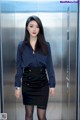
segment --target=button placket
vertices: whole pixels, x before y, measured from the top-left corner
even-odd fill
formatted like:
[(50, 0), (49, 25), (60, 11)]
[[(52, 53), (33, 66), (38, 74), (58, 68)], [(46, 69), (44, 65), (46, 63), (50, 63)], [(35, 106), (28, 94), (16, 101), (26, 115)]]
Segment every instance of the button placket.
[(35, 54), (35, 51), (33, 51), (33, 54)]

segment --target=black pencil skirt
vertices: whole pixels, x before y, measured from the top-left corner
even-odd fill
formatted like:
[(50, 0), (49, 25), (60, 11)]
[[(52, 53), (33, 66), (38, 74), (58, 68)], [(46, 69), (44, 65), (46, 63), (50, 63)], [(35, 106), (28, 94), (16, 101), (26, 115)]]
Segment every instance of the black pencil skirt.
[(45, 68), (43, 67), (35, 67), (29, 68), (31, 67), (26, 67), (24, 70), (22, 81), (22, 90), (23, 104), (26, 105), (37, 105), (37, 107), (41, 108), (46, 109), (48, 101), (49, 93), (49, 85), (48, 80), (46, 74)]

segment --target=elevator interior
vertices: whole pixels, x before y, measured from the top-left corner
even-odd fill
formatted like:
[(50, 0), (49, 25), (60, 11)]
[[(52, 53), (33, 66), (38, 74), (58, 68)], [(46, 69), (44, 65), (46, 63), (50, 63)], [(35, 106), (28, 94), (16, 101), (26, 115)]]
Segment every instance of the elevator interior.
[[(76, 120), (76, 110), (77, 102), (76, 104), (77, 98), (77, 47), (77, 28), (78, 24), (77, 20), (78, 16), (78, 5), (74, 3), (72, 4), (61, 4), (59, 0), (57, 2), (53, 0), (45, 2), (44, 0), (41, 2), (37, 1), (31, 2), (29, 0), (23, 1), (16, 1), (16, 2), (11, 0), (7, 1), (5, 0), (2, 2), (0, 2), (0, 14), (0, 57), (1, 55), (0, 64), (0, 92), (1, 100), (0, 98), (1, 104), (1, 111), (7, 113), (8, 117), (8, 120), (20, 120), (24, 119), (24, 108), (22, 105), (22, 98), (19, 100), (16, 99), (14, 95), (14, 79), (16, 71), (15, 67), (16, 53), (18, 42), (24, 39), (24, 33), (25, 25), (27, 18), (31, 15), (35, 15), (39, 16), (43, 24), (46, 38), (46, 40), (50, 42), (53, 61), (55, 73), (56, 80), (56, 84), (55, 95), (51, 97), (50, 95), (49, 100), (48, 110), (47, 114), (48, 120)], [(34, 115), (34, 119), (36, 120), (36, 118)], [(22, 115), (20, 114), (23, 113)]]

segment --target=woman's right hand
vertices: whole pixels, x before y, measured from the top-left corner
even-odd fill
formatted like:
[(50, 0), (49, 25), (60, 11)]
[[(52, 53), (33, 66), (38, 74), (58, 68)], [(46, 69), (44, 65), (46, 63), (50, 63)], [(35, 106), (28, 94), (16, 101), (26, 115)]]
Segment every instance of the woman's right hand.
[(18, 100), (21, 96), (21, 88), (17, 89), (15, 89), (15, 96)]

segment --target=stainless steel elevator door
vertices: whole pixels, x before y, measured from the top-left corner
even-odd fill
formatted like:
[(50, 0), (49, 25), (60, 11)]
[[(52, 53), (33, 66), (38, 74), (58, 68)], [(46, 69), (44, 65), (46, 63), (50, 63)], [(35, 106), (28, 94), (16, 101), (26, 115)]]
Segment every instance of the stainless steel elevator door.
[(1, 13), (1, 33), (2, 45), (1, 43), (2, 51), (2, 61), (3, 59), (2, 64), (3, 62), (2, 67), (3, 67), (2, 70), (3, 70), (2, 73), (3, 90), (2, 89), (3, 93), (3, 112), (6, 113), (7, 113), (7, 119), (10, 120), (16, 120), (16, 100), (14, 94), (14, 83), (15, 67), (15, 26), (14, 28), (15, 24), (15, 18), (14, 14), (10, 14), (10, 10), (9, 13)]
[[(62, 96), (63, 100), (62, 109), (62, 120), (76, 120), (76, 106), (77, 96), (76, 98), (77, 94), (77, 11), (75, 12), (71, 12), (71, 7), (69, 7), (67, 12), (65, 13), (63, 13), (63, 38), (62, 42), (63, 54), (64, 56), (63, 57), (62, 64), (63, 62), (62, 79), (63, 82), (62, 87), (63, 85), (62, 90)], [(66, 21), (64, 21), (64, 18), (66, 18)]]
[[(45, 36), (46, 36), (46, 40), (50, 42), (52, 55), (56, 80), (56, 84), (55, 95), (51, 97), (50, 95), (49, 97), (49, 102), (47, 115), (47, 119), (51, 119), (51, 120), (55, 119), (56, 120), (61, 119), (61, 115), (62, 97), (62, 13), (52, 12), (53, 8), (54, 7), (52, 7), (52, 11), (50, 7), (48, 8), (48, 4), (45, 1), (47, 8), (46, 10), (46, 7), (42, 8), (41, 12), (39, 12), (39, 9), (40, 7), (38, 2), (37, 11), (37, 12), (31, 12), (33, 11), (27, 12), (20, 12), (15, 10), (14, 7), (18, 10), (17, 8), (20, 8), (20, 10), (24, 9), (24, 4), (23, 2), (23, 7), (17, 6), (16, 8), (16, 4), (12, 4), (15, 2), (11, 2), (7, 1), (5, 3), (4, 1), (2, 5), (1, 22), (2, 26), (1, 24), (2, 34), (1, 32), (2, 38), (2, 48), (3, 66), (3, 89), (4, 101), (3, 99), (4, 107), (4, 113), (5, 111), (8, 115), (8, 120), (23, 120), (25, 116), (24, 110), (24, 106), (22, 106), (22, 96), (20, 100), (15, 99), (14, 92), (14, 84), (16, 69), (15, 70), (16, 61), (16, 57), (17, 47), (18, 43), (24, 39), (25, 25), (27, 18), (31, 15), (35, 15), (39, 16), (43, 24), (44, 28)], [(35, 11), (35, 7), (33, 5), (33, 8), (31, 6), (31, 11), (34, 7), (34, 11)], [(34, 113), (34, 120), (38, 119), (36, 118), (35, 117), (35, 111)], [(55, 5), (50, 3), (51, 6), (53, 6), (53, 5)], [(48, 9), (51, 10), (48, 13)], [(56, 116), (56, 110), (58, 114)], [(27, 6), (28, 3), (25, 2)], [(22, 5), (21, 2), (19, 5)], [(26, 9), (28, 10), (29, 9), (30, 11), (30, 8)], [(33, 4), (28, 4), (31, 5)], [(18, 4), (18, 2), (16, 3)]]

